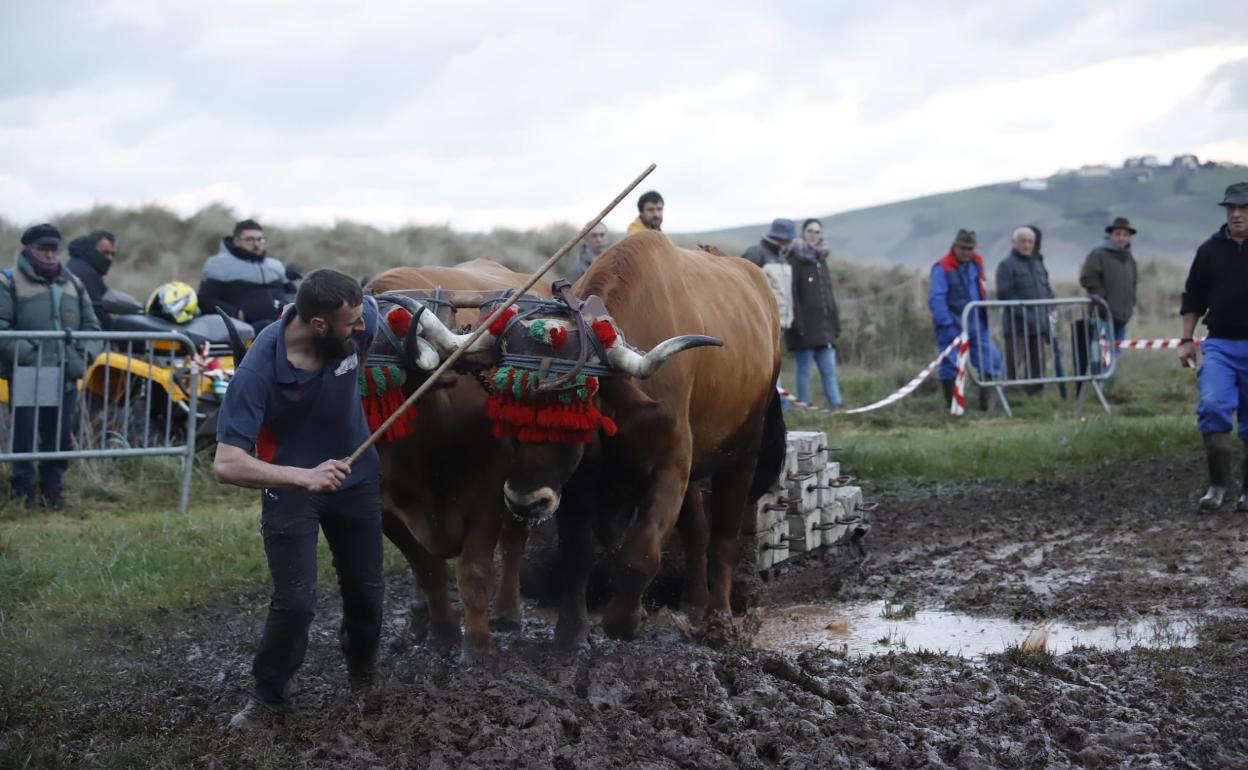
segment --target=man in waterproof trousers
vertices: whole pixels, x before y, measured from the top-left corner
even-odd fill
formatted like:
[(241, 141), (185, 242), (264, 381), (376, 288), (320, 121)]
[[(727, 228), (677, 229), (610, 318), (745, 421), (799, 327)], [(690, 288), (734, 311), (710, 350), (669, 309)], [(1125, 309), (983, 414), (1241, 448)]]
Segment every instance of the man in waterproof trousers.
[[(928, 298), (938, 351), (944, 351), (962, 332), (962, 314), (968, 303), (987, 299), (983, 258), (976, 250), (977, 240), (975, 231), (959, 229), (949, 252), (936, 263), (931, 270)], [(970, 363), (978, 369), (983, 381), (1001, 378), (1002, 358), (989, 335), (986, 310), (981, 308), (970, 315), (968, 330)], [(956, 351), (940, 361), (939, 376), (946, 409), (951, 406), (956, 372)], [(981, 411), (988, 408), (988, 389), (980, 388), (979, 401)]]
[(332, 554), (342, 598), (343, 616), (339, 637), (354, 691), (370, 686), (380, 637), (383, 594), (382, 541), (377, 452), (370, 448), (353, 467), (342, 461), (370, 436), (358, 391), (359, 353), (367, 350), (377, 327), (377, 308), (355, 279), (331, 269), (311, 271), (300, 284), (294, 306), (259, 333), (233, 377), (220, 413), (214, 471), (221, 482), (262, 490), (261, 530), (273, 587), (267, 619), (253, 665), (254, 689), (246, 705), (230, 722), (231, 729), (246, 730), (290, 710), (286, 687), (303, 661), (316, 602), (318, 529), (323, 532)]
[(1195, 366), (1197, 353), (1193, 338), (1197, 321), (1202, 318), (1209, 332), (1202, 344), (1203, 362), (1198, 375), (1199, 399), (1197, 425), (1203, 437), (1211, 485), (1199, 502), (1199, 511), (1213, 511), (1221, 507), (1229, 483), (1232, 452), (1230, 433), (1234, 415), (1238, 415), (1240, 440), (1244, 443), (1241, 470), (1241, 492), (1234, 510), (1248, 513), (1248, 427), (1245, 423), (1245, 410), (1248, 406), (1248, 181), (1229, 186), (1220, 205), (1225, 208), (1226, 224), (1198, 248), (1186, 281), (1181, 303), (1183, 329), (1179, 350), (1179, 361), (1186, 366)]

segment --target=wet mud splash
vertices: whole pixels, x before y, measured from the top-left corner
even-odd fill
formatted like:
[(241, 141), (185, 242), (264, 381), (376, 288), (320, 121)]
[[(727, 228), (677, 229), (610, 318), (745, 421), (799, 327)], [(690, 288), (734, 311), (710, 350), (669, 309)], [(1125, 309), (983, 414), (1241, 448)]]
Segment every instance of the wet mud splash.
[[(172, 614), (163, 633), (86, 639), (73, 670), (48, 670), (44, 694), (64, 708), (0, 715), (0, 767), (606, 768), (1095, 767), (1231, 767), (1248, 765), (1248, 621), (1235, 618), (1195, 623), (1189, 645), (1075, 650), (1062, 654), (1019, 647), (975, 658), (917, 650), (918, 640), (848, 656), (830, 644), (792, 649), (718, 652), (687, 640), (683, 627), (652, 614), (641, 640), (620, 644), (593, 632), (589, 650), (567, 657), (553, 651), (546, 614), (536, 612), (521, 635), (500, 635), (500, 655), (492, 667), (467, 667), (412, 640), (405, 632), (410, 580), (391, 580), (384, 655), (377, 690), (364, 697), (351, 697), (334, 636), (340, 613), (332, 596), (324, 597), (294, 699), (299, 711), (276, 730), (235, 738), (222, 728), (248, 691), (250, 659), (263, 619), (263, 592), (243, 598), (238, 605)], [(1156, 478), (1200, 477), (1194, 461), (1188, 467), (1142, 464), (1112, 467), (1087, 482), (1027, 485), (1017, 490), (946, 490), (919, 500), (892, 500), (878, 516), (868, 561), (848, 564), (833, 553), (792, 566), (760, 591), (763, 619), (796, 605), (860, 602), (868, 614), (883, 600), (929, 609), (1018, 620), (1011, 634), (1042, 621), (1131, 626), (1148, 617), (1198, 616), (1214, 610), (1248, 608), (1248, 517), (1189, 515), (1192, 489), (1157, 489)]]

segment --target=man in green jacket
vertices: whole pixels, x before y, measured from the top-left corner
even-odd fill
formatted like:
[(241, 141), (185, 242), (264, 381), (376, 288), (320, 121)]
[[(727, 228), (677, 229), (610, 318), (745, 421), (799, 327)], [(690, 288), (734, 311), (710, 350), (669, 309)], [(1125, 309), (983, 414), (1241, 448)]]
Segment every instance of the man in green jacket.
[[(81, 282), (59, 260), (61, 234), (52, 224), (41, 224), (28, 229), (21, 238), (22, 249), (13, 268), (0, 272), (0, 331), (99, 331), (100, 327), (89, 295)], [(14, 366), (64, 367), (64, 380), (58, 384), (62, 392), (60, 409), (49, 407), (12, 407), (14, 453), (34, 452), (36, 424), (38, 428), (40, 452), (69, 450), (77, 397), (75, 381), (84, 375), (88, 356), (86, 343), (57, 340), (36, 341), (10, 338), (0, 340), (0, 375), (12, 380)], [(39, 463), (39, 489), (44, 503), (55, 509), (66, 508), (63, 492), (63, 477), (68, 464), (64, 459)], [(10, 500), (24, 500), (27, 507), (35, 506), (35, 472), (32, 462), (14, 462), (10, 483)]]
[[(1131, 251), (1131, 237), (1137, 232), (1126, 217), (1117, 217), (1105, 228), (1106, 236), (1101, 244), (1086, 257), (1080, 276), (1080, 283), (1089, 296), (1102, 298), (1109, 307), (1112, 318), (1103, 320), (1107, 337), (1112, 323), (1113, 340), (1117, 341), (1125, 338), (1127, 325), (1133, 314), (1136, 302), (1138, 273), (1137, 266)], [(1099, 360), (1093, 362), (1095, 372), (1098, 368)], [(1120, 352), (1115, 345), (1114, 357)]]

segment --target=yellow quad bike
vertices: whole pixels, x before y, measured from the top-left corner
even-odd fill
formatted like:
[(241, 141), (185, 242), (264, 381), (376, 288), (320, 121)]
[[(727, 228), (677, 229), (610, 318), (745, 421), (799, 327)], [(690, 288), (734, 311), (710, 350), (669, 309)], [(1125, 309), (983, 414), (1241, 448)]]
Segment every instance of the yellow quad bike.
[[(140, 303), (119, 292), (105, 299), (104, 306), (113, 316), (111, 332), (176, 332), (188, 337), (193, 346), (174, 340), (115, 341), (88, 366), (82, 381), (84, 416), (88, 421), (88, 435), (105, 436), (108, 445), (133, 447), (160, 446), (185, 440), (191, 392), (197, 392), (196, 442), (207, 445), (215, 441), (217, 414), (234, 371), (233, 345), (224, 319), (216, 315), (199, 315), (182, 324), (143, 313)], [(252, 326), (237, 320), (233, 324), (245, 345), (255, 337)], [(197, 377), (192, 376), (192, 362), (198, 359), (201, 368)]]

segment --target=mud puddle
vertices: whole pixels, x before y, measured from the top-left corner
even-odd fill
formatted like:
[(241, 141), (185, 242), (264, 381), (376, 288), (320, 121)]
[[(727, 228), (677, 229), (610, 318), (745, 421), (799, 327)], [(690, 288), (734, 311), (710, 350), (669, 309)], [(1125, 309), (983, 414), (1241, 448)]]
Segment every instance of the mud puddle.
[(803, 649), (820, 648), (853, 656), (881, 654), (891, 650), (940, 652), (972, 659), (1018, 646), (1060, 654), (1082, 647), (1113, 651), (1141, 647), (1159, 649), (1194, 646), (1203, 617), (1170, 615), (1149, 616), (1130, 622), (1107, 623), (1017, 622), (1006, 618), (977, 616), (938, 610), (918, 610), (881, 601), (838, 604), (819, 604), (764, 608), (761, 612), (761, 626), (754, 639), (755, 648), (773, 651), (799, 651)]

